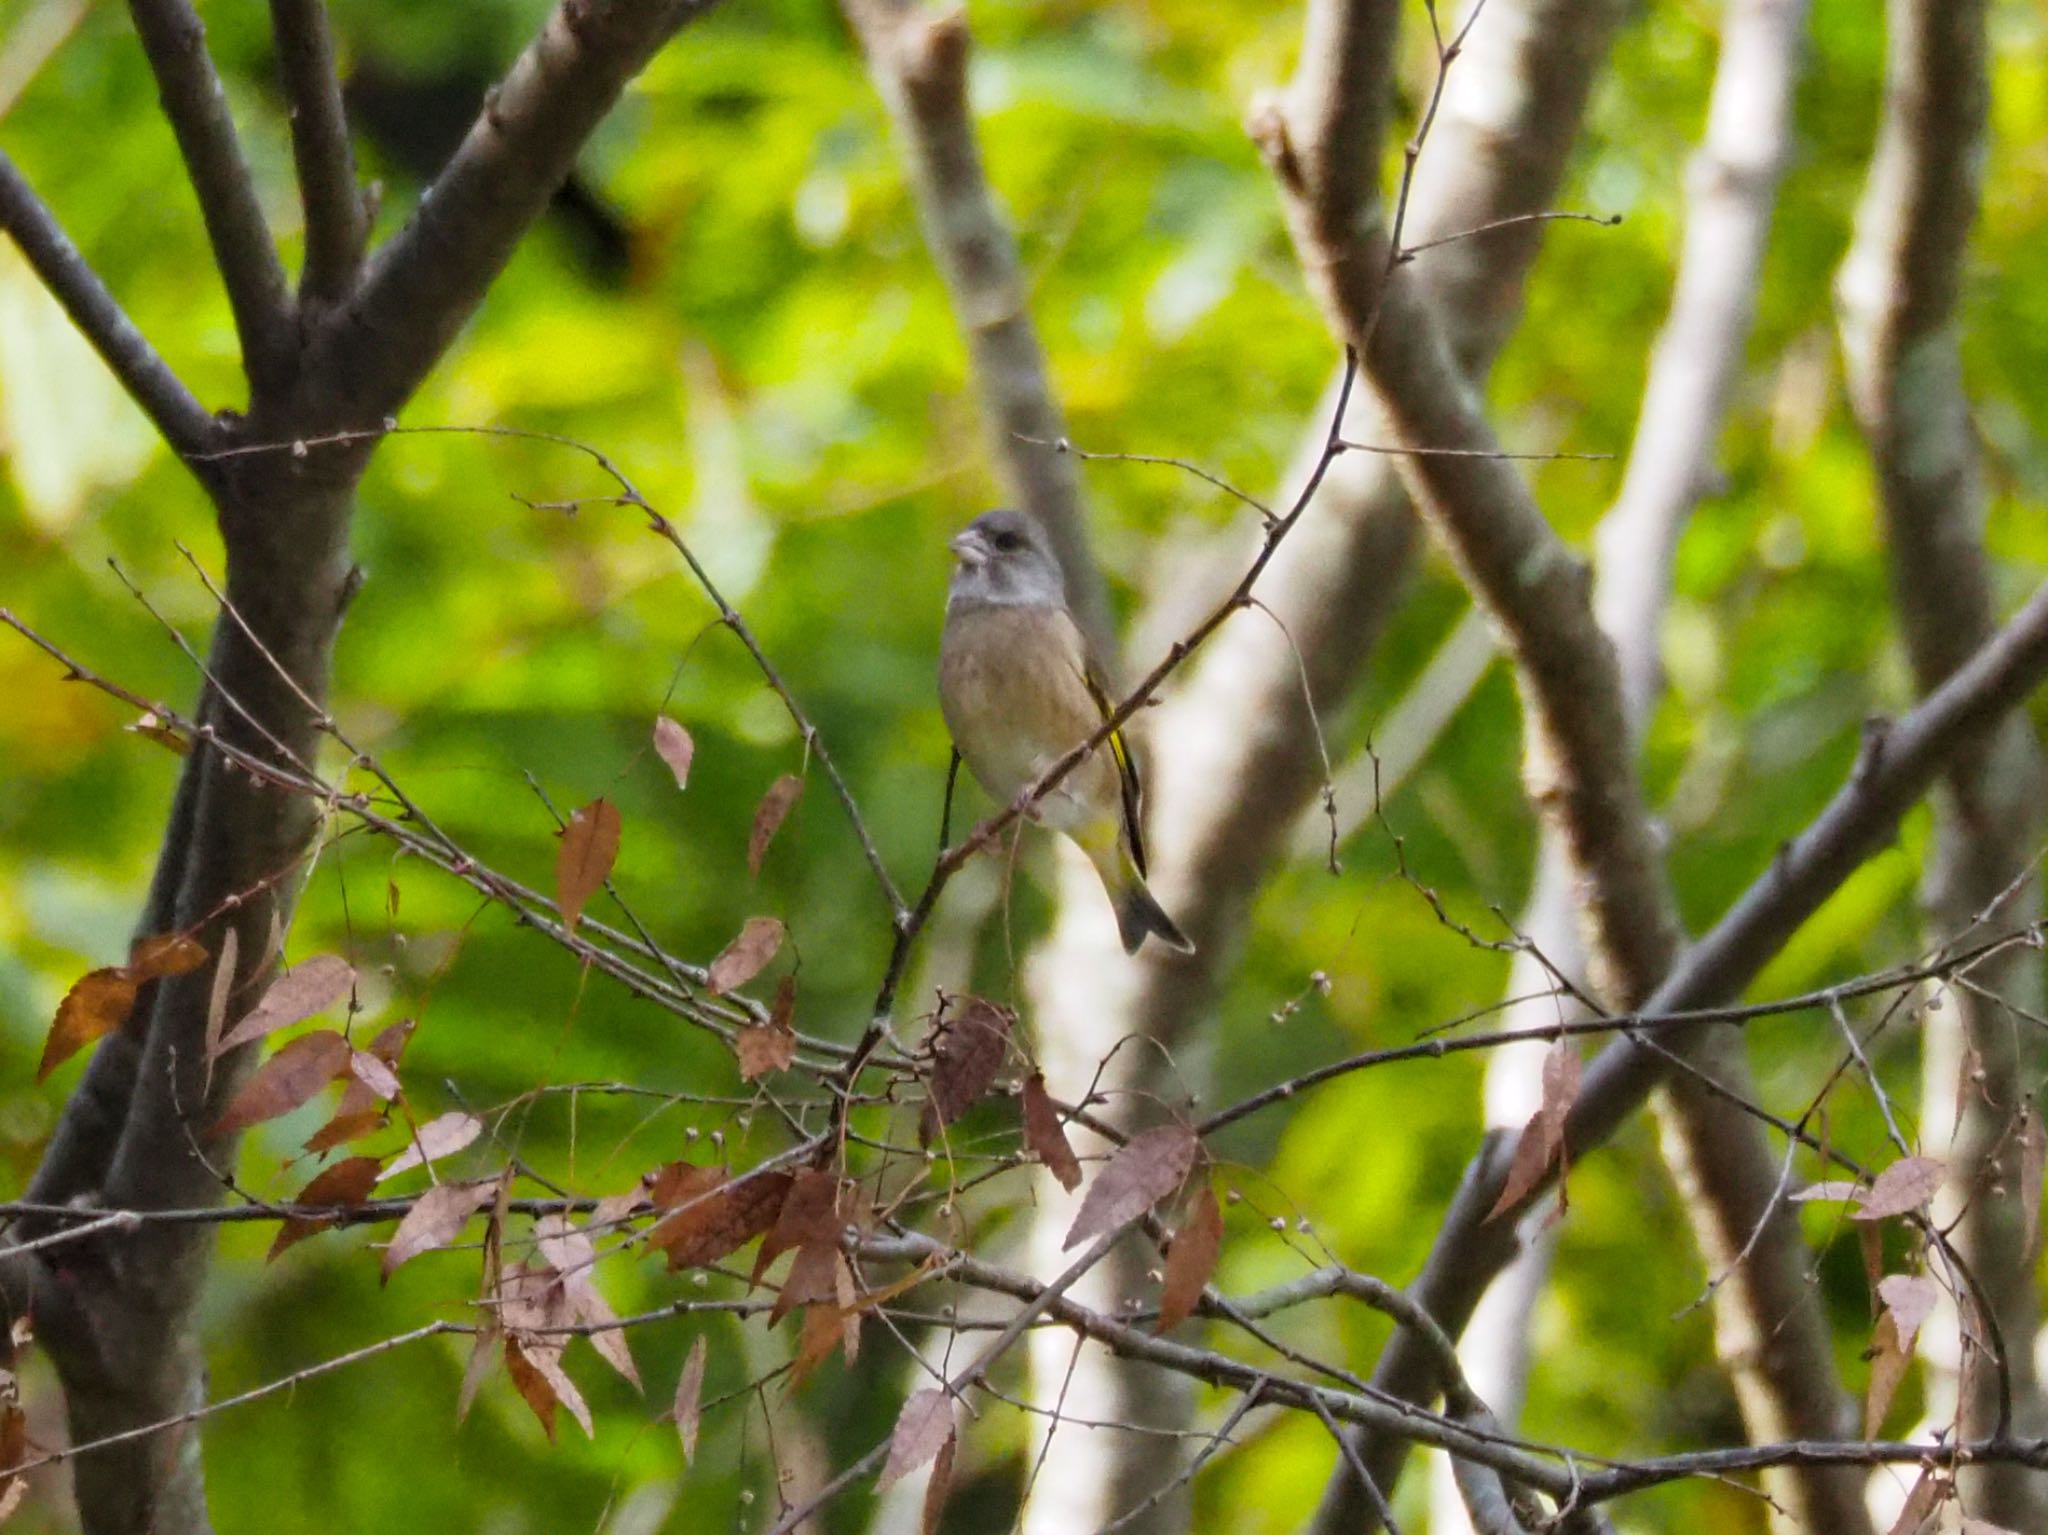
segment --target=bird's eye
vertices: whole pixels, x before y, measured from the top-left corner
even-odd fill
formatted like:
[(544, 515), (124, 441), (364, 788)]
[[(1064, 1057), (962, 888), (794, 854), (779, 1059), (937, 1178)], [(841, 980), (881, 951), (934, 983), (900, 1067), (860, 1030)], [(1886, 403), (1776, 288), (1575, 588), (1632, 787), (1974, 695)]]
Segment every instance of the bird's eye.
[(1005, 531), (996, 534), (992, 540), (994, 548), (1000, 553), (1014, 553), (1024, 548), (1024, 539), (1015, 532)]

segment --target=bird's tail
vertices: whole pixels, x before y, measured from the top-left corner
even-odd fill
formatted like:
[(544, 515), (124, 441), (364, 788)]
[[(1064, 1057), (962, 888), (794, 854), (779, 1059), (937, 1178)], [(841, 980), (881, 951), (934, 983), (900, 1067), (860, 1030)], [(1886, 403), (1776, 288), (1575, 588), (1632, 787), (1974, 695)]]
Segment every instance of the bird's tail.
[(1153, 897), (1126, 848), (1119, 841), (1101, 849), (1087, 848), (1113, 904), (1124, 951), (1135, 955), (1148, 933), (1180, 953), (1194, 953), (1195, 946)]

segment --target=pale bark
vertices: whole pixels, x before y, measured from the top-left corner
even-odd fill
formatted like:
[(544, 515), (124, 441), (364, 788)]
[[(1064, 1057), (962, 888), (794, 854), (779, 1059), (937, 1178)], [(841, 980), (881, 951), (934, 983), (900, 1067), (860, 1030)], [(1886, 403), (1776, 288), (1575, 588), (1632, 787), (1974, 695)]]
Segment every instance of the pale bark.
[[(1893, 0), (1888, 9), (1886, 114), (1836, 294), (1851, 401), (1876, 462), (1895, 604), (1917, 687), (1937, 687), (1994, 627), (1992, 573), (1982, 540), (1986, 498), (1960, 362), (1956, 310), (1969, 231), (1976, 216), (1989, 91), (1983, 0)], [(2043, 988), (2038, 952), (2021, 945), (1972, 970), (1966, 986), (1942, 986), (1921, 1016), (1925, 1042), (1920, 1137), (1927, 1152), (1947, 1160), (1948, 1181), (1935, 1211), (1978, 1278), (2006, 1347), (2003, 1360), (1990, 1357), (1980, 1324), (1945, 1307), (1920, 1333), (1929, 1372), (1929, 1421), (1963, 1434), (2001, 1431), (1999, 1373), (2009, 1376), (2017, 1433), (2038, 1434), (2047, 1418), (2032, 1357), (2041, 1319), (2019, 1169), (2022, 1116), (2048, 1069), (2048, 1050), (2028, 1016), (2041, 1012)], [(1976, 750), (1952, 764), (1938, 800), (1936, 842), (1922, 893), (1935, 943), (2012, 931), (2041, 917), (2039, 883), (2025, 878), (2048, 811), (2048, 773), (2034, 729), (2017, 714)], [(2039, 1529), (2048, 1518), (2048, 1479), (2023, 1467), (1983, 1466), (1959, 1478), (1972, 1512), (2011, 1529)]]

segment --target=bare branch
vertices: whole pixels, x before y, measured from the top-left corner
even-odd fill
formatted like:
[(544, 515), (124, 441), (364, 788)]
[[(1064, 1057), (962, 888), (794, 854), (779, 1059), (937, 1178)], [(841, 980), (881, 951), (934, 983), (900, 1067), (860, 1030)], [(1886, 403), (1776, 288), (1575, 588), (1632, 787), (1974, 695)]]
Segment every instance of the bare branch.
[(368, 235), (368, 210), (358, 185), (324, 0), (271, 0), (273, 30), (289, 111), (295, 162), (304, 216), (305, 255), (300, 287), (301, 299), (318, 305), (334, 303), (346, 293), (360, 268)]
[[(1851, 246), (1836, 280), (1837, 308), (1852, 407), (1876, 460), (1895, 605), (1918, 688), (1935, 688), (1994, 627), (1993, 574), (1982, 540), (1986, 498), (1962, 372), (1955, 318), (1968, 235), (1977, 210), (1989, 91), (1985, 6), (1979, 1), (1895, 0), (1889, 7), (1885, 111)], [(1930, 1145), (1947, 1145), (1948, 1183), (1938, 1213), (1955, 1223), (1954, 1240), (1979, 1278), (2005, 1345), (2002, 1360), (1981, 1362), (1931, 1343), (1950, 1327), (1922, 1329), (1922, 1353), (1929, 1355), (1930, 1417), (1955, 1420), (1965, 1436), (2004, 1430), (2000, 1387), (2009, 1387), (2023, 1432), (2039, 1432), (2048, 1415), (2035, 1375), (2034, 1342), (2040, 1321), (2023, 1188), (2009, 1170), (2029, 1095), (2048, 1069), (2048, 1055), (2034, 1031), (2011, 1028), (2011, 1012), (2038, 1013), (2043, 991), (2039, 956), (2015, 950), (1977, 973), (1926, 1021), (1921, 1130)], [(2026, 717), (2017, 714), (1949, 769), (1924, 896), (1934, 928), (1947, 932), (1988, 911), (1993, 932), (2025, 928), (2041, 913), (2041, 891), (2023, 878), (2048, 808), (2048, 766)], [(1995, 1466), (1962, 1478), (1971, 1506), (1992, 1522), (2021, 1530), (2048, 1520), (2048, 1499), (2037, 1477)]]
[[(1830, 804), (1696, 945), (1685, 952), (1643, 1006), (1653, 1012), (1711, 1006), (1735, 997), (1829, 895), (1894, 836), (1901, 818), (1954, 758), (2048, 677), (2048, 587), (2042, 587), (2001, 631), (1922, 704), (1889, 729), (1874, 733), (1862, 760)], [(1487, 1218), (1505, 1184), (1513, 1138), (1491, 1134), (1475, 1155), (1411, 1293), (1449, 1333), (1460, 1333), (1489, 1280), (1513, 1257), (1516, 1245), (1510, 1220)], [(1564, 1135), (1578, 1157), (1604, 1141), (1638, 1110), (1668, 1069), (1668, 1052), (1650, 1042), (1624, 1039), (1605, 1049), (1587, 1069)], [(1374, 1369), (1374, 1385), (1410, 1397), (1433, 1390), (1433, 1362), (1428, 1352), (1397, 1334)], [(1342, 1504), (1326, 1498), (1324, 1518)]]
[(842, 0), (901, 143), (927, 242), (944, 275), (957, 321), (968, 343), (983, 417), (1006, 480), (1023, 508), (1048, 529), (1065, 575), (1070, 604), (1102, 657), (1117, 654), (1104, 582), (1091, 555), (1076, 468), (1055, 446), (1067, 431), (1050, 386), (1044, 352), (1029, 312), (1015, 243), (987, 183), (968, 101), (969, 32), (962, 9), (933, 9), (919, 0)]
[(332, 390), (331, 426), (364, 426), (397, 410), (440, 357), (570, 170), (589, 133), (610, 109), (623, 87), (679, 28), (711, 7), (715, 0), (566, 0), (489, 96), (484, 110), (401, 232), (373, 254), (354, 297), (327, 315), (314, 339), (307, 365)]
[(296, 349), (287, 281), (235, 130), (221, 81), (206, 48), (204, 26), (189, 0), (130, 0), (129, 8), (158, 85), (162, 106), (178, 141), (232, 309), (252, 394), (268, 398), (289, 383)]
[(132, 322), (95, 271), (5, 154), (0, 152), (0, 223), (72, 320), (176, 453), (205, 480), (208, 471), (194, 461), (218, 443), (215, 419), (186, 388)]

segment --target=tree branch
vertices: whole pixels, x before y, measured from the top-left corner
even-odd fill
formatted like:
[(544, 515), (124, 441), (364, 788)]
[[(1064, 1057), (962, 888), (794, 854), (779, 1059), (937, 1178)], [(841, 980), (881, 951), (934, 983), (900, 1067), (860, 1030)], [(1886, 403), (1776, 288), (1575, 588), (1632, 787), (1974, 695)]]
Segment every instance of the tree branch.
[(842, 7), (859, 38), (877, 90), (886, 105), (905, 159), (924, 235), (946, 281), (955, 317), (968, 345), (983, 419), (1005, 479), (1022, 507), (1048, 530), (1066, 578), (1069, 604), (1103, 657), (1117, 654), (1105, 585), (1090, 550), (1076, 467), (1056, 446), (1067, 430), (1050, 385), (1046, 359), (1029, 311), (1014, 239), (987, 182), (968, 100), (969, 31), (963, 10), (934, 10), (919, 0), (842, 0)]
[[(2048, 676), (2048, 586), (2043, 586), (1999, 632), (1921, 705), (1888, 729), (1874, 732), (1862, 759), (1834, 798), (1698, 943), (1686, 951), (1644, 1005), (1644, 1012), (1662, 1013), (1720, 1005), (1736, 997), (1813, 913), (1857, 868), (1891, 841), (1901, 819), (1959, 753), (1967, 750)], [(1512, 1258), (1516, 1246), (1509, 1218), (1490, 1218), (1512, 1159), (1512, 1137), (1492, 1135), (1475, 1154), (1411, 1292), (1450, 1335), (1461, 1333), (1488, 1282)], [(1640, 1108), (1665, 1075), (1679, 1031), (1660, 1032), (1653, 1041), (1622, 1039), (1605, 1048), (1588, 1068), (1564, 1131), (1578, 1158), (1605, 1141)], [(1429, 1352), (1396, 1333), (1371, 1377), (1376, 1387), (1410, 1397), (1435, 1389)], [(1333, 1484), (1317, 1527), (1354, 1529), (1356, 1504)], [(1522, 1209), (1542, 1196), (1547, 1185), (1532, 1189)]]
[(348, 291), (360, 268), (369, 231), (368, 210), (358, 184), (324, 0), (270, 0), (273, 31), (289, 112), (296, 169), (304, 217), (305, 254), (300, 283), (300, 298), (317, 306), (335, 303)]
[(353, 298), (327, 315), (315, 338), (307, 367), (320, 381), (323, 426), (371, 425), (397, 409), (441, 356), (572, 167), (589, 133), (610, 109), (625, 85), (681, 26), (710, 8), (716, 0), (564, 0), (486, 101), (486, 107), (399, 234), (374, 253)]
[(221, 82), (205, 46), (204, 26), (189, 0), (130, 0), (130, 12), (158, 85), (162, 106), (176, 137), (228, 295), (253, 396), (273, 396), (289, 384), (296, 349), (287, 282), (247, 164), (243, 156)]
[(204, 482), (212, 473), (199, 459), (218, 442), (216, 422), (151, 346), (5, 153), (0, 153), (0, 222), (51, 293), (172, 448)]
[[(1836, 280), (1838, 316), (1852, 407), (1876, 460), (1894, 600), (1918, 688), (1936, 687), (1993, 630), (1993, 577), (1981, 538), (1987, 502), (1961, 369), (1955, 313), (1969, 231), (1976, 214), (1989, 93), (1985, 7), (1980, 0), (1894, 0), (1888, 9), (1887, 103), (1851, 246)], [(2018, 949), (1975, 971), (1971, 988), (1944, 988), (1944, 1007), (1926, 1016), (1921, 1135), (1930, 1146), (1947, 1146), (1948, 1182), (1937, 1217), (1955, 1223), (1955, 1242), (1980, 1280), (2006, 1345), (2003, 1360), (1930, 1355), (1930, 1418), (1956, 1417), (1961, 1435), (2003, 1432), (2000, 1380), (2008, 1381), (2022, 1431), (2037, 1432), (2048, 1416), (2035, 1376), (2034, 1343), (2040, 1320), (2022, 1183), (2012, 1170), (2030, 1094), (2048, 1071), (2048, 1055), (2032, 1032), (2011, 1027), (2011, 1010), (2038, 1014), (2043, 991), (2039, 955)], [(2025, 926), (2042, 911), (2039, 887), (2022, 879), (2048, 810), (2048, 767), (2029, 721), (2017, 714), (1949, 768), (1923, 898), (1938, 933), (1958, 933), (1987, 911), (1992, 934)], [(1987, 1520), (2016, 1529), (2041, 1527), (2048, 1514), (2040, 1477), (1991, 1465), (1963, 1478), (1971, 1504)], [(1956, 1329), (1928, 1327), (1922, 1332), (1922, 1351)]]

